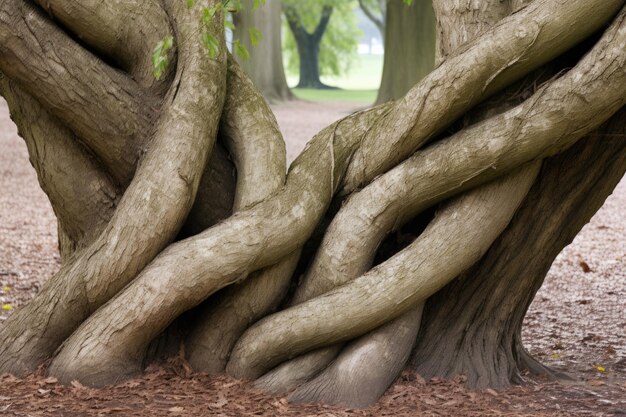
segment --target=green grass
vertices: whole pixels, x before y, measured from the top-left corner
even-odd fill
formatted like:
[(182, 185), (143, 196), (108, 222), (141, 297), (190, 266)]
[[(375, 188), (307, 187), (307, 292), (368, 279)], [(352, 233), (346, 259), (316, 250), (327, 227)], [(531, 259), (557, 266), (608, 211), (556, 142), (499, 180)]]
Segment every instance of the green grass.
[[(366, 104), (370, 104), (375, 101), (382, 73), (383, 57), (379, 55), (360, 55), (353, 64), (348, 73), (340, 77), (322, 77), (322, 82), (328, 85), (340, 88), (339, 90), (293, 89), (294, 94), (299, 98), (311, 101), (342, 101), (357, 102)], [(297, 75), (288, 75), (287, 79), (290, 86), (296, 85), (298, 81), (298, 76)]]
[(344, 89), (332, 90), (306, 89), (294, 88), (292, 91), (296, 97), (304, 100), (320, 102), (329, 101), (337, 101), (356, 102), (366, 104), (371, 104), (375, 101), (377, 94), (377, 90), (342, 90)]

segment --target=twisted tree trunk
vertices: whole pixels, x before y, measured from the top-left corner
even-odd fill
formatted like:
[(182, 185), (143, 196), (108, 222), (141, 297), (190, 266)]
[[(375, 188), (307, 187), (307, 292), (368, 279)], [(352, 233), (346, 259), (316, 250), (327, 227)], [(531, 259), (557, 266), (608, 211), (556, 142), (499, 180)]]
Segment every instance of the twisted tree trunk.
[[(58, 219), (63, 265), (30, 304), (13, 314), (0, 328), (0, 372), (27, 373), (51, 357), (48, 372), (65, 382), (77, 379), (92, 386), (112, 383), (140, 372), (148, 359), (165, 346), (183, 347), (193, 368), (257, 379), (257, 385), (276, 392), (293, 391), (290, 399), (362, 406), (375, 402), (408, 363), (427, 376), (466, 374), (471, 387), (501, 387), (521, 381), (520, 368), (559, 376), (533, 360), (519, 340), (522, 319), (552, 260), (597, 210), (626, 170), (625, 114), (626, 92), (626, 11), (623, 0), (556, 0), (472, 2), (436, 1), (439, 65), (402, 99), (348, 116), (318, 133), (286, 173), (284, 144), (274, 117), (258, 91), (226, 51), (220, 14), (209, 27), (199, 19), (200, 7), (215, 7), (216, 0), (203, 0), (190, 10), (180, 1), (86, 1), (78, 8), (70, 0), (0, 2), (0, 87)], [(175, 40), (167, 73), (158, 81), (152, 78), (149, 57), (155, 45), (170, 33)], [(219, 56), (210, 59), (201, 41), (206, 30), (219, 42)], [(40, 6), (64, 26), (61, 31)]]

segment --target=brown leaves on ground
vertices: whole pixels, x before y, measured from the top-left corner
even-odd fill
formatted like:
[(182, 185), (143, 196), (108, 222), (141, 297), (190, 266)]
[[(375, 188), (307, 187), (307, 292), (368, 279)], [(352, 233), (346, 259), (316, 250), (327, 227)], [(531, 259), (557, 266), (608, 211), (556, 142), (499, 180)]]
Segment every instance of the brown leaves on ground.
[(225, 376), (211, 377), (205, 374), (193, 374), (189, 377), (182, 377), (170, 367), (153, 367), (141, 378), (100, 389), (85, 387), (79, 384), (59, 385), (54, 379), (34, 375), (22, 380), (6, 374), (0, 378), (0, 409), (3, 416), (232, 416), (323, 416), (327, 417), (370, 416), (459, 416), (604, 416), (615, 415), (626, 408), (626, 386), (590, 381), (586, 384), (569, 386), (532, 380), (527, 385), (502, 391), (488, 390), (476, 392), (464, 388), (462, 376), (452, 381), (437, 379), (426, 381), (412, 372), (405, 372), (398, 383), (391, 387), (379, 403), (366, 409), (348, 409), (317, 405), (290, 405), (285, 398), (272, 397), (252, 388), (248, 383)]

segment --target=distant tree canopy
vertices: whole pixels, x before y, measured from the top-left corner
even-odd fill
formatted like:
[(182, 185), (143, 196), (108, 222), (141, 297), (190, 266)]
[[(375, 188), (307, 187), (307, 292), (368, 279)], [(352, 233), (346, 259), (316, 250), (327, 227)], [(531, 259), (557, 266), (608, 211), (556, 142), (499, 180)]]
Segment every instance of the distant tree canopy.
[(352, 0), (283, 0), (283, 8), (288, 29), (284, 41), (284, 50), (287, 60), (287, 70), (291, 73), (299, 73), (300, 77), (299, 87), (324, 87), (318, 77), (322, 75), (340, 75), (346, 73), (356, 57), (360, 32), (357, 27), (356, 17), (354, 13), (356, 2)]

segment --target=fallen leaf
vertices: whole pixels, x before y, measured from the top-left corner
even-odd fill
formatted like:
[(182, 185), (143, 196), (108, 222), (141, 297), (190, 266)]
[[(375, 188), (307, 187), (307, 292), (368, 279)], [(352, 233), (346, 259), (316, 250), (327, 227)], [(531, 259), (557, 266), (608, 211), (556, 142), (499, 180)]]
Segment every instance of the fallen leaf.
[(54, 377), (49, 377), (45, 379), (42, 381), (46, 384), (54, 384), (58, 382), (58, 379)]
[(169, 412), (178, 413), (183, 412), (184, 410), (184, 408), (179, 406), (175, 406), (168, 409)]
[(602, 381), (598, 380), (589, 380), (588, 383), (593, 386), (599, 386), (606, 385), (606, 383)]
[(600, 372), (604, 372), (606, 371), (605, 367), (601, 366), (594, 366), (594, 368)]
[(486, 389), (485, 392), (495, 397), (499, 396), (498, 395), (498, 393), (494, 390), (490, 388), (488, 389)]
[(72, 382), (71, 380), (71, 384), (74, 388), (81, 389), (85, 389), (86, 387), (77, 380), (73, 380)]
[(2, 306), (2, 310), (6, 311), (10, 311), (13, 310), (13, 306), (9, 304), (3, 304)]
[(586, 273), (591, 272), (591, 268), (589, 266), (585, 261), (580, 261), (579, 264), (585, 274)]

